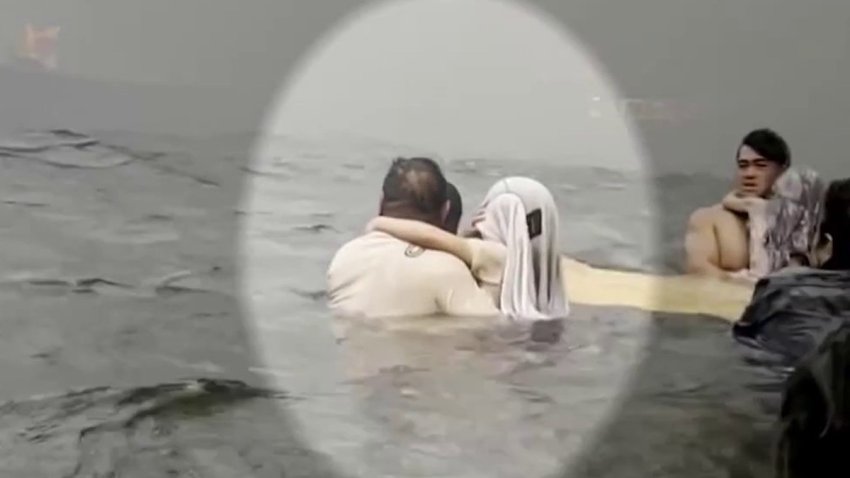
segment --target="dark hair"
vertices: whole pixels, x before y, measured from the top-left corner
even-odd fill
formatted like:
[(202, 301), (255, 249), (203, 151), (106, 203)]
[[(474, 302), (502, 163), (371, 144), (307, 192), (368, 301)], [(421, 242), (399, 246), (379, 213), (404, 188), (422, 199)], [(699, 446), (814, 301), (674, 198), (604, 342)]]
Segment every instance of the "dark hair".
[(418, 157), (411, 158), (398, 158), (394, 160), (384, 179), (382, 188), (384, 206), (399, 210), (403, 210), (415, 216), (424, 216), (432, 219), (439, 216), (447, 199), (448, 193), (447, 182), (438, 164), (430, 158)]
[(821, 228), (821, 238), (828, 234), (832, 239), (832, 255), (823, 266), (827, 269), (840, 270), (850, 270), (850, 177), (831, 182), (824, 196), (824, 213)]
[(460, 221), (463, 211), (462, 198), (457, 188), (452, 183), (448, 182), (447, 185), (447, 199), (449, 202), (449, 210), (445, 222), (445, 229), (450, 232), (457, 233)]
[(737, 152), (740, 152), (741, 146), (747, 146), (766, 159), (776, 163), (783, 167), (791, 165), (791, 157), (790, 150), (785, 140), (779, 134), (772, 130), (767, 128), (752, 130), (743, 138)]

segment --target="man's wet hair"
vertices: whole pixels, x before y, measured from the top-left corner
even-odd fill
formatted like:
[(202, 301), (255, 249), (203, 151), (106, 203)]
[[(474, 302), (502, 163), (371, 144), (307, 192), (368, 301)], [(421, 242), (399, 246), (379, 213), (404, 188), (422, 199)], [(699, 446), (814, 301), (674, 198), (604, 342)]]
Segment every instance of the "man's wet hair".
[(738, 150), (740, 153), (740, 147), (747, 146), (766, 159), (775, 163), (783, 167), (790, 166), (791, 162), (791, 156), (790, 149), (783, 137), (771, 129), (765, 128), (750, 131), (742, 140)]
[(831, 181), (824, 196), (824, 210), (823, 219), (820, 230), (822, 240), (826, 239), (827, 234), (832, 238), (832, 256), (823, 267), (838, 270), (850, 270), (850, 178)]
[(431, 218), (439, 217), (448, 196), (448, 184), (439, 166), (433, 159), (422, 157), (400, 158), (393, 161), (384, 179), (382, 188), (383, 196), (383, 205), (397, 210), (403, 209), (410, 213)]
[(462, 198), (459, 191), (451, 182), (447, 182), (447, 198), (449, 202), (449, 210), (445, 222), (445, 229), (448, 231), (456, 234), (459, 226), (463, 211)]

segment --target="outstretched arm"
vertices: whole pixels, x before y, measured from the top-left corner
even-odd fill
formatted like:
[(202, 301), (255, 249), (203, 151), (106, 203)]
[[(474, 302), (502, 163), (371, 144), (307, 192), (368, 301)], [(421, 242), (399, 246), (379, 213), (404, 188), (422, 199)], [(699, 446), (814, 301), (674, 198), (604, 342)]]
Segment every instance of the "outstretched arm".
[(419, 221), (380, 216), (373, 219), (366, 229), (381, 231), (403, 240), (427, 249), (439, 250), (454, 255), (463, 261), (467, 266), (471, 266), (473, 256), (471, 248), (466, 240), (429, 224)]

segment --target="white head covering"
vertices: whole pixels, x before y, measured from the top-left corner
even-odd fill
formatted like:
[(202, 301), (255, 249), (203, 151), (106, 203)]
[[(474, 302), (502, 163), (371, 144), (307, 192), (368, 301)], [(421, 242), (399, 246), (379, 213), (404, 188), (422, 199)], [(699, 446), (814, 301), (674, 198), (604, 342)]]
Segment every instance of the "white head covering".
[[(511, 177), (498, 181), (490, 190), (472, 219), (472, 226), (478, 230), (484, 240), (499, 242), (506, 246), (507, 256), (503, 275), (499, 308), (506, 316), (517, 319), (542, 319), (563, 318), (569, 315), (570, 307), (565, 297), (561, 274), (561, 260), (559, 252), (558, 213), (553, 197), (547, 188), (533, 179), (522, 177)], [(529, 214), (540, 212), (540, 234), (531, 239), (527, 220)]]

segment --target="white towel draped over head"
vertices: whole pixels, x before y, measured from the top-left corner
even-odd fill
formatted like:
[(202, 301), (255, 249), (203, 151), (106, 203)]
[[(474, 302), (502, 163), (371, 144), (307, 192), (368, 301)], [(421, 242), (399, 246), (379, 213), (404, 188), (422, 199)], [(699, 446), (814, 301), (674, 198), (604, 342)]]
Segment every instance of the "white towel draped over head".
[[(503, 314), (514, 319), (529, 319), (533, 320), (563, 318), (569, 315), (570, 308), (565, 296), (561, 273), (561, 260), (559, 250), (558, 212), (553, 197), (547, 188), (533, 179), (522, 177), (509, 177), (498, 182), (492, 187), (472, 219), (472, 225), (481, 235), (483, 240), (499, 242), (506, 246), (507, 254), (501, 288), (500, 309)], [(532, 238), (529, 233), (528, 221), (529, 214), (536, 214), (539, 209), (541, 233)]]

